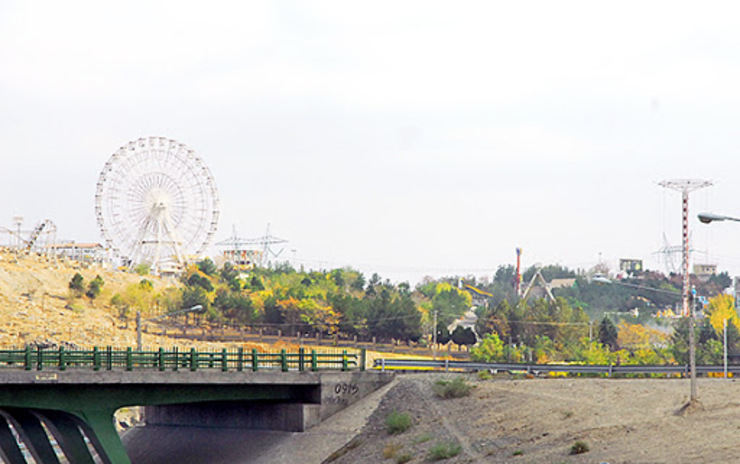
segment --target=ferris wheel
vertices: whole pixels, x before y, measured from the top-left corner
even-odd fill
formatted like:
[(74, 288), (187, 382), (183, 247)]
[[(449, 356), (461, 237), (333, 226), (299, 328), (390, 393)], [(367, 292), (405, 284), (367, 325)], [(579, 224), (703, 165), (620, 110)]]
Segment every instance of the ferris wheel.
[(204, 252), (216, 231), (219, 213), (217, 192), (214, 181), (208, 168), (192, 149), (174, 140), (163, 137), (148, 137), (132, 141), (118, 149), (105, 164), (98, 180), (95, 201), (97, 223), (109, 248), (131, 266), (142, 263), (150, 265), (156, 272), (171, 267), (180, 267), (190, 255), (198, 255)]

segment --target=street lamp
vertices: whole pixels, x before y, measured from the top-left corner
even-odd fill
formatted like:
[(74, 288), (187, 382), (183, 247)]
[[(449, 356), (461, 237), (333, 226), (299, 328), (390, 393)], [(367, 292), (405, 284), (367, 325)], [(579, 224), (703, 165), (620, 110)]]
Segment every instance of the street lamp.
[(740, 222), (740, 218), (736, 218), (728, 216), (720, 215), (712, 213), (699, 213), (698, 218), (702, 223), (707, 224), (715, 221), (717, 222), (726, 221), (724, 220)]
[[(740, 218), (738, 218), (710, 213), (701, 213), (697, 215), (701, 223), (707, 224), (715, 221), (719, 222), (727, 220), (730, 221), (740, 222)], [(725, 318), (723, 323), (724, 329), (723, 337), (724, 339), (724, 375), (727, 379), (727, 318)], [(735, 295), (735, 298), (738, 298), (738, 295)]]
[(170, 317), (175, 315), (184, 314), (192, 312), (199, 311), (203, 309), (203, 305), (196, 305), (190, 308), (179, 310), (171, 312), (142, 321), (141, 316), (139, 311), (137, 311), (136, 316), (137, 347), (137, 351), (142, 351), (142, 334), (141, 330), (142, 322), (149, 322)]
[[(690, 400), (689, 404), (695, 404), (698, 400), (695, 356), (696, 350), (696, 346), (694, 330), (695, 322), (695, 312), (694, 310), (696, 298), (696, 290), (692, 288), (693, 301), (691, 303), (689, 309), (689, 353), (690, 375)], [(683, 295), (680, 293), (638, 285), (619, 282), (615, 282), (603, 276), (597, 276), (591, 280), (596, 282), (621, 285), (629, 287), (637, 288), (680, 296)]]

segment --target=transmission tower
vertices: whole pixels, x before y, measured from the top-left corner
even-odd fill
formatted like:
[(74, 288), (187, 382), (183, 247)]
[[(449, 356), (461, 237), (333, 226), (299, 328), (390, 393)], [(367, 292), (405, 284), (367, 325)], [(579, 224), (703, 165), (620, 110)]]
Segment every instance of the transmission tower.
[[(271, 256), (277, 259), (284, 250), (282, 247), (279, 251), (273, 250), (272, 246), (287, 243), (289, 241), (272, 235), (270, 231), (270, 224), (268, 224), (265, 235), (261, 237), (249, 239), (238, 237), (235, 227), (232, 236), (223, 241), (216, 243), (216, 245), (228, 247), (232, 250), (241, 250), (252, 251), (254, 262), (259, 266), (263, 266)], [(255, 250), (259, 247), (262, 250)]]
[(688, 316), (690, 312), (689, 307), (690, 276), (689, 261), (690, 250), (689, 229), (689, 194), (693, 191), (714, 185), (712, 181), (707, 181), (695, 179), (679, 179), (659, 182), (659, 186), (681, 192), (682, 196), (682, 254), (683, 262), (682, 266), (683, 276), (683, 286), (682, 290), (683, 302), (683, 315)]

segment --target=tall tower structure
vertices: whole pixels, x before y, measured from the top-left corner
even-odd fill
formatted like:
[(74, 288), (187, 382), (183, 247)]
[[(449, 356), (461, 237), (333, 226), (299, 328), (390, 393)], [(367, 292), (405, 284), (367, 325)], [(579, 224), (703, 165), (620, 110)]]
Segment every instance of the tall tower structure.
[(517, 297), (521, 297), (521, 260), (522, 248), (516, 248), (517, 263), (516, 266), (515, 285), (515, 289)]
[(695, 179), (678, 179), (659, 182), (659, 186), (681, 192), (682, 196), (682, 263), (683, 283), (682, 294), (683, 304), (682, 311), (684, 316), (690, 316), (689, 300), (690, 282), (690, 272), (689, 261), (690, 257), (689, 228), (689, 194), (693, 191), (714, 185), (712, 181), (708, 181)]

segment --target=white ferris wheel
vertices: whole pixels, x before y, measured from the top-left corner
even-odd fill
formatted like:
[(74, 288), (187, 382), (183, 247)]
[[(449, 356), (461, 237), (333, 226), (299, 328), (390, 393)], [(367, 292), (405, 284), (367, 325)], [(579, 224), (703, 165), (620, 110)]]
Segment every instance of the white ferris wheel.
[(148, 264), (156, 271), (182, 266), (188, 256), (202, 254), (209, 245), (217, 227), (219, 213), (217, 192), (214, 181), (208, 168), (192, 149), (174, 140), (163, 137), (148, 137), (132, 141), (118, 149), (105, 164), (98, 181), (96, 195), (96, 214), (98, 226), (109, 248), (129, 265)]

